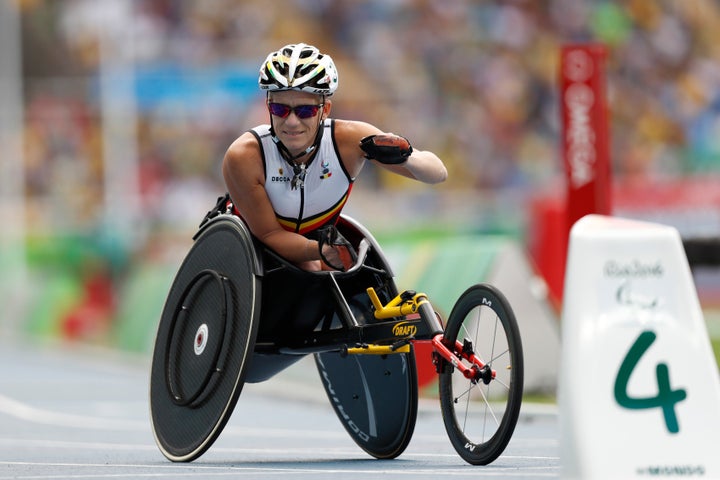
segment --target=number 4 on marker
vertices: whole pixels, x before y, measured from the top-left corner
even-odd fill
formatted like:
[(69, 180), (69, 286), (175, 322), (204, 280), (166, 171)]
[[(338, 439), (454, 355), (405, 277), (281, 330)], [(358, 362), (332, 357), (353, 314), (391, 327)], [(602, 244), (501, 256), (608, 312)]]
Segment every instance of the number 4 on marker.
[(679, 432), (678, 420), (674, 409), (675, 404), (685, 399), (687, 395), (685, 389), (671, 390), (668, 365), (664, 363), (659, 363), (656, 368), (656, 374), (658, 389), (658, 393), (656, 397), (632, 398), (627, 394), (627, 388), (630, 377), (640, 359), (656, 339), (656, 334), (651, 331), (643, 331), (628, 352), (620, 367), (616, 379), (614, 389), (615, 399), (620, 406), (630, 409), (638, 409), (661, 408), (663, 412), (666, 426), (669, 432), (674, 434)]

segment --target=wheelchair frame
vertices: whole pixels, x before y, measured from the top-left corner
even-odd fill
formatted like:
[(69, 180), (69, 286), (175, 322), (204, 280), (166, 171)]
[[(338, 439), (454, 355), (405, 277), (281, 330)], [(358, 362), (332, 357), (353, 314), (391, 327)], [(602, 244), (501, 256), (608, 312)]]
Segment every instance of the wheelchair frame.
[[(450, 315), (446, 331), (426, 294), (408, 290), (398, 292), (391, 269), (377, 242), (367, 229), (348, 216), (342, 215), (338, 227), (357, 249), (358, 261), (347, 271), (305, 272), (262, 245), (251, 235), (241, 219), (228, 211), (206, 220), (194, 238), (196, 243), (216, 226), (228, 224), (245, 246), (246, 262), (254, 297), (250, 325), (242, 361), (235, 362), (236, 370), (226, 374), (224, 355), (240, 355), (228, 344), (233, 337), (228, 331), (228, 315), (237, 314), (237, 302), (231, 298), (244, 291), (222, 272), (222, 264), (212, 252), (214, 266), (196, 273), (183, 285), (173, 285), (159, 326), (151, 383), (151, 402), (153, 429), (158, 446), (166, 457), (174, 461), (192, 461), (207, 450), (220, 433), (235, 406), (243, 384), (264, 381), (306, 355), (313, 353), (332, 405), (346, 429), (360, 447), (376, 458), (395, 458), (406, 448), (413, 431), (417, 409), (417, 383), (414, 365), (414, 341), (429, 340), (433, 347), (432, 360), (439, 375), (441, 408), (447, 432), (458, 454), (470, 464), (488, 464), (500, 455), (511, 438), (519, 414), (522, 392), (522, 349), (518, 327), (509, 304), (501, 293), (489, 285), (474, 285), (461, 296)], [(368, 443), (369, 435), (357, 427), (358, 421), (347, 418), (352, 408), (338, 402), (345, 389), (349, 398), (357, 398), (356, 386), (348, 384), (343, 370), (357, 367), (365, 383), (379, 367), (379, 361), (386, 372), (407, 372), (402, 379), (374, 387), (375, 391), (389, 391), (389, 398), (403, 398), (405, 404), (398, 406), (404, 417), (397, 425), (391, 425), (379, 444)], [(466, 397), (467, 406), (474, 405), (468, 393), (478, 387), (496, 383), (499, 371), (492, 364), (503, 355), (508, 357), (510, 376), (504, 387), (507, 395), (493, 436), (476, 441), (466, 433), (465, 420), (460, 420), (455, 406), (460, 398)], [(176, 332), (179, 312), (191, 311), (186, 317), (203, 317), (221, 302), (223, 339), (215, 345), (201, 385), (172, 366), (174, 354), (177, 364), (192, 370), (195, 359), (187, 348), (179, 353), (172, 351), (172, 345), (182, 345), (191, 339), (194, 346), (209, 337), (207, 328)], [(458, 338), (463, 332), (465, 321), (478, 309), (488, 309), (506, 337), (505, 351), (498, 355), (495, 351), (483, 362), (472, 341)], [(188, 447), (171, 445), (175, 426), (155, 410), (176, 409), (189, 419), (200, 417), (195, 431), (182, 430), (182, 436), (192, 437)], [(292, 289), (295, 284), (315, 293), (300, 310), (278, 303), (277, 293), (269, 291)], [(207, 407), (203, 402), (217, 393), (207, 387), (215, 381), (235, 384), (225, 389), (226, 404)], [(195, 307), (186, 305), (186, 296), (198, 297), (202, 312), (195, 315)], [(177, 393), (186, 382), (194, 392), (188, 399)], [(198, 277), (212, 278), (219, 287), (213, 288), (199, 282)], [(173, 290), (181, 288), (182, 293), (172, 306)], [(483, 394), (482, 401), (487, 409), (494, 400)], [(372, 398), (366, 398), (359, 411), (372, 406)], [(175, 283), (192, 254), (192, 249), (182, 266)], [(467, 386), (455, 386), (460, 375)], [(342, 363), (348, 358), (357, 358), (356, 364)], [(205, 429), (204, 421), (215, 424)], [(301, 290), (294, 298), (303, 298)], [(165, 382), (164, 390), (157, 384)]]

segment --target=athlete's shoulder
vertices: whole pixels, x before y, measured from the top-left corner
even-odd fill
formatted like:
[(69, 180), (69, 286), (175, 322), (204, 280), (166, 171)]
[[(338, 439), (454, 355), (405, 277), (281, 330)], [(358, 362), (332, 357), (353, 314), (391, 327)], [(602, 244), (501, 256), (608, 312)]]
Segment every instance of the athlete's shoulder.
[(255, 153), (259, 154), (261, 149), (259, 142), (262, 137), (262, 131), (258, 131), (253, 129), (245, 132), (235, 139), (228, 148), (227, 153), (232, 156), (242, 156)]
[(371, 124), (363, 121), (334, 119), (334, 132), (337, 142), (357, 142), (364, 137), (370, 135), (381, 133), (381, 132), (378, 128)]
[(231, 143), (225, 154), (223, 162), (223, 169), (236, 175), (244, 175), (250, 177), (261, 177), (263, 174), (263, 149), (260, 142), (260, 137), (252, 131), (246, 131)]
[(334, 136), (337, 150), (349, 177), (353, 180), (359, 174), (365, 162), (365, 156), (360, 147), (360, 140), (366, 136), (381, 133), (378, 128), (366, 122), (349, 120), (335, 120)]
[(269, 124), (261, 124), (250, 129), (245, 133), (250, 133), (260, 138), (271, 137), (271, 128)]

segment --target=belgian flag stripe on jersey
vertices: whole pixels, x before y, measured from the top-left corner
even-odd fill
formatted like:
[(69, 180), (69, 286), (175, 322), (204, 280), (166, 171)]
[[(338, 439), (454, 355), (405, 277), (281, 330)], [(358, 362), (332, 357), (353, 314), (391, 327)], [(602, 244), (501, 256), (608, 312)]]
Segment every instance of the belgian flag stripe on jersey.
[(277, 219), (281, 226), (286, 230), (302, 234), (305, 234), (323, 226), (338, 216), (345, 204), (349, 196), (352, 185), (351, 186), (346, 193), (332, 208), (325, 212), (303, 220), (298, 224), (297, 219), (285, 218), (277, 216)]

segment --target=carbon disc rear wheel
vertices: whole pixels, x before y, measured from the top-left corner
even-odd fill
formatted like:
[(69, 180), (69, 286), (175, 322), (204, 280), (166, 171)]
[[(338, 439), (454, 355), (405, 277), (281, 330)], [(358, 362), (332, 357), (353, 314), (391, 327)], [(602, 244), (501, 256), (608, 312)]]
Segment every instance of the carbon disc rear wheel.
[(222, 215), (206, 227), (199, 236), (180, 267), (169, 293), (158, 328), (153, 355), (150, 384), (150, 403), (152, 427), (156, 442), (162, 453), (172, 461), (192, 461), (204, 453), (220, 435), (233, 410), (241, 392), (248, 361), (253, 351), (259, 314), (260, 282), (256, 274), (257, 262), (251, 237), (239, 219)]

